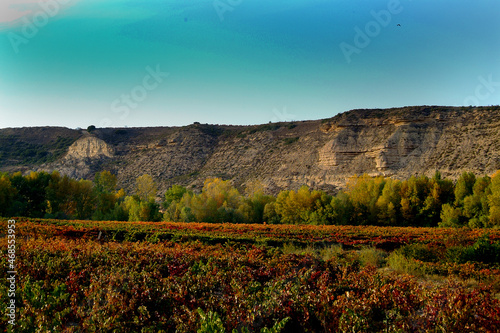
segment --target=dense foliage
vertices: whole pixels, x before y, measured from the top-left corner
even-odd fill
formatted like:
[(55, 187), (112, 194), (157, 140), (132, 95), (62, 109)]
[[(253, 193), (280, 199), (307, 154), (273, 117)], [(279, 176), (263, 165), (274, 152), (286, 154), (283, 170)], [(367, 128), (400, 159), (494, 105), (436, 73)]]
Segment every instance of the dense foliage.
[[(484, 230), (373, 227), (359, 226), (316, 226), (183, 223), (142, 223), (17, 219), (16, 226), (18, 279), (16, 286), (16, 332), (192, 332), (381, 332), (496, 332), (500, 324), (500, 302), (496, 296), (500, 287), (498, 259), (500, 232), (492, 229), (488, 235)], [(8, 301), (6, 284), (0, 284), (0, 307), (5, 308)], [(1, 266), (7, 267), (6, 240), (4, 236), (1, 241)], [(0, 327), (11, 331), (3, 313)], [(0, 270), (0, 278), (5, 281), (7, 270)], [(384, 251), (390, 242), (396, 250)]]
[(137, 178), (134, 195), (127, 195), (123, 189), (118, 190), (116, 176), (106, 171), (96, 174), (93, 181), (72, 179), (58, 173), (34, 172), (28, 175), (17, 173), (0, 175), (0, 216), (16, 216), (105, 220), (205, 222), (218, 223), (226, 222), (239, 223), (338, 225), (418, 226), (465, 227), (477, 228), (500, 226), (500, 172), (491, 176), (477, 177), (471, 173), (463, 173), (455, 183), (442, 177), (438, 172), (431, 178), (425, 176), (415, 177), (402, 181), (384, 177), (357, 176), (349, 179), (346, 189), (334, 196), (304, 186), (297, 190), (285, 190), (274, 196), (266, 195), (262, 185), (257, 182), (247, 185), (244, 195), (229, 182), (216, 178), (206, 180), (201, 192), (195, 193), (182, 186), (174, 185), (166, 191), (162, 201), (157, 198), (157, 187), (152, 177), (146, 174)]

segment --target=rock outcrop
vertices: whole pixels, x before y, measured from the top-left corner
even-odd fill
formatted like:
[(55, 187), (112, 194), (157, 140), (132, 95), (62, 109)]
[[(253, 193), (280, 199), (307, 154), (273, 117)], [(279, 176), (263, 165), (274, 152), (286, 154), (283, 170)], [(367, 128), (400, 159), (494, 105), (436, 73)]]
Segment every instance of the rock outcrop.
[(111, 160), (114, 156), (114, 150), (112, 146), (108, 144), (103, 140), (84, 132), (82, 137), (75, 141), (68, 149), (67, 153), (59, 160), (53, 163), (41, 167), (37, 170), (49, 171), (56, 170), (65, 175), (75, 178), (92, 178), (93, 174), (101, 170), (102, 164)]
[(65, 156), (65, 159), (84, 159), (88, 158), (91, 159), (105, 157), (111, 157), (115, 154), (113, 148), (104, 141), (96, 137), (90, 136), (86, 136), (79, 139), (75, 142), (69, 147), (68, 152)]
[(443, 108), (419, 107), (421, 108), (388, 110), (386, 116), (379, 118), (380, 111), (359, 110), (342, 115), (323, 128), (324, 132), (331, 134), (331, 138), (319, 152), (319, 166), (326, 170), (345, 175), (356, 173), (382, 174), (399, 178), (406, 178), (418, 174), (429, 174), (437, 170), (450, 177), (455, 178), (464, 171), (473, 171), (480, 174), (490, 174), (500, 167), (500, 110), (496, 108)]

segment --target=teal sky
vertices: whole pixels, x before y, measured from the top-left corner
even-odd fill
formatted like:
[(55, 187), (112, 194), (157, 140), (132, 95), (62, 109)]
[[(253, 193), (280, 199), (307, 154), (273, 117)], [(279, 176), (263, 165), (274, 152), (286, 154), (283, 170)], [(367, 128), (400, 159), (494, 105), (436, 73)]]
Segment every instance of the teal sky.
[(416, 105), (500, 105), (500, 0), (273, 0), (44, 0), (45, 8), (33, 0), (2, 0), (0, 19), (0, 127), (47, 126), (86, 127), (93, 124), (99, 127), (171, 126), (186, 125), (195, 122), (218, 124), (248, 124), (326, 118), (354, 108), (380, 108)]

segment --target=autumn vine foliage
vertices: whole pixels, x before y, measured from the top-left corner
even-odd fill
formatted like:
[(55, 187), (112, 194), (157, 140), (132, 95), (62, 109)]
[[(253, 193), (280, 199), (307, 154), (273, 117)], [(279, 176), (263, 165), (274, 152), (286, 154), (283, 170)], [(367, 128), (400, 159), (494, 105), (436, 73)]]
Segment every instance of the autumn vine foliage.
[[(144, 223), (33, 219), (18, 219), (16, 235), (20, 241), (17, 261), (19, 276), (16, 299), (18, 312), (16, 330), (24, 332), (93, 332), (194, 332), (211, 326), (226, 332), (268, 332), (278, 328), (283, 332), (473, 332), (497, 332), (500, 324), (500, 302), (497, 296), (500, 290), (500, 230), (469, 229), (397, 228), (391, 227), (231, 224), (162, 222)], [(0, 306), (4, 307), (8, 301), (5, 284), (0, 284)], [(6, 238), (1, 238), (2, 266), (6, 265)], [(7, 316), (2, 316), (0, 323), (2, 329), (7, 329)], [(6, 272), (1, 270), (0, 278), (4, 279)]]

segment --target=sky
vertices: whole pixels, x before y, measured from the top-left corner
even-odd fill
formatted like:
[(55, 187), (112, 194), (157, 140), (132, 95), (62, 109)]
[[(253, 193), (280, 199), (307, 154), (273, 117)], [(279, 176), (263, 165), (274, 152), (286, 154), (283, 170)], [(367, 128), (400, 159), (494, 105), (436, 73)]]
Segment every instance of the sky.
[(328, 118), (345, 111), (360, 108), (384, 108), (417, 105), (500, 105), (500, 0), (141, 0), (0, 0), (0, 128), (33, 126), (102, 127), (181, 126), (195, 122), (240, 125)]

